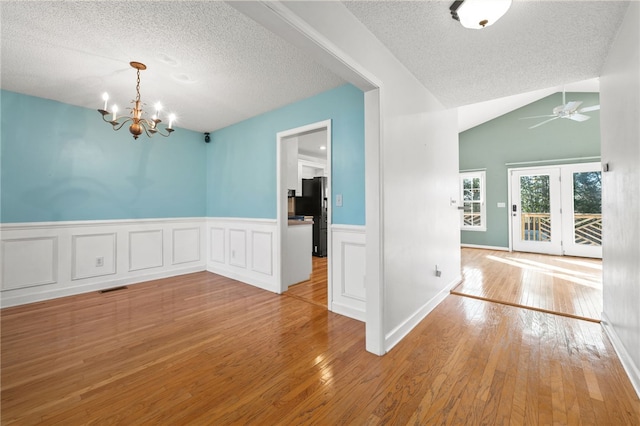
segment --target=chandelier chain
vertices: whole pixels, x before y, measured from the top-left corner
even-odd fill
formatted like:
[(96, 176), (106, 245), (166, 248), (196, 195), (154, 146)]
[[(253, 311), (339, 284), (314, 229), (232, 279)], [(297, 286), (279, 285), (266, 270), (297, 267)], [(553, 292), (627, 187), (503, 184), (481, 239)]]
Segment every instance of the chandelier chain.
[(137, 91), (136, 101), (140, 101), (140, 71), (141, 70), (137, 69), (137, 76), (136, 93)]

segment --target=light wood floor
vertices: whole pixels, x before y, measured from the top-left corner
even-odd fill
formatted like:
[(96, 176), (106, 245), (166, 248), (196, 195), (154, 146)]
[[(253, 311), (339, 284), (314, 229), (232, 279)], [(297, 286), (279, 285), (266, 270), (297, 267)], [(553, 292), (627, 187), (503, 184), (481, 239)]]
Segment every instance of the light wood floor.
[(463, 282), (452, 291), (452, 293), (518, 306), (599, 322), (602, 310), (602, 260), (595, 259), (555, 256), (527, 253), (498, 251), (468, 248), (462, 248), (462, 268)]
[(295, 298), (274, 294), (206, 272), (133, 285), (127, 289), (104, 294), (92, 293), (1, 310), (1, 424), (119, 424), (204, 425), (253, 424), (257, 425), (492, 424), (640, 425), (640, 403), (612, 348), (599, 324), (451, 294), (384, 358), (365, 352), (364, 323), (331, 313), (324, 307)]

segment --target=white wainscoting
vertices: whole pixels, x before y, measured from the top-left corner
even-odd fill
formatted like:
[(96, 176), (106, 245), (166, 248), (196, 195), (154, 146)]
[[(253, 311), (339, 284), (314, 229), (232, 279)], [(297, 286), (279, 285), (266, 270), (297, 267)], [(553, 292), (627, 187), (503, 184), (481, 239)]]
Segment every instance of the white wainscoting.
[(277, 221), (268, 219), (220, 218), (208, 218), (207, 223), (208, 246), (207, 251), (207, 270), (211, 272), (244, 282), (266, 290), (278, 293), (280, 289), (280, 278), (276, 273), (277, 268), (275, 266), (279, 260), (278, 253), (278, 242)]
[(201, 218), (156, 219), (5, 224), (0, 225), (1, 236), (0, 255), (0, 306), (7, 307), (161, 278), (205, 270), (206, 264), (204, 259), (206, 219)]
[(366, 305), (365, 282), (365, 249), (365, 226), (339, 225), (331, 225), (332, 245), (330, 254), (332, 282), (329, 291), (330, 310), (336, 313), (350, 317), (365, 322)]
[[(0, 247), (0, 307), (6, 307), (29, 303), (205, 270), (231, 278), (276, 293), (280, 291), (278, 240), (276, 220), (231, 218), (186, 218), (182, 219), (159, 219), (1, 224), (0, 229), (2, 237)], [(359, 320), (365, 321), (365, 226), (332, 225), (332, 243), (329, 269), (332, 277), (332, 286), (329, 290), (330, 311)]]

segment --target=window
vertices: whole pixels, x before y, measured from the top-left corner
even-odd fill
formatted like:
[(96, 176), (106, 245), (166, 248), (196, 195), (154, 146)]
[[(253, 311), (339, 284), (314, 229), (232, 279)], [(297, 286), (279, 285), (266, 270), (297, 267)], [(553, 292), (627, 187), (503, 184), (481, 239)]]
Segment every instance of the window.
[(461, 199), (463, 204), (464, 210), (462, 217), (461, 230), (482, 231), (486, 231), (486, 216), (485, 193), (485, 171), (478, 171), (476, 172), (468, 172), (460, 173), (460, 177)]

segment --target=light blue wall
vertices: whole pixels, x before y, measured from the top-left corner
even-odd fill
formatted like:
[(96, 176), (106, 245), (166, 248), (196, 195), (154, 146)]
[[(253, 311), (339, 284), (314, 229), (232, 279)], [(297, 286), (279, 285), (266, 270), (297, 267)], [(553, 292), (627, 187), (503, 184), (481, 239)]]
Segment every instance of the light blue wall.
[(260, 218), (275, 219), (277, 215), (276, 193), (277, 189), (276, 152), (276, 133), (316, 122), (332, 119), (332, 194), (343, 194), (343, 207), (335, 207), (335, 195), (332, 199), (333, 224), (363, 225), (365, 221), (364, 142), (364, 93), (350, 84), (340, 87), (214, 132), (207, 151), (207, 216), (214, 217)]
[[(562, 104), (562, 93), (557, 93), (461, 133), (459, 139), (460, 170), (486, 169), (486, 190), (487, 232), (461, 231), (461, 243), (500, 247), (508, 247), (509, 241), (508, 228), (509, 214), (508, 208), (497, 208), (497, 202), (508, 202), (508, 183), (506, 163), (539, 161), (583, 157), (600, 156), (600, 140), (599, 111), (585, 113), (592, 118), (584, 122), (577, 122), (565, 119), (558, 119), (534, 129), (527, 128), (542, 121), (546, 118), (520, 120), (524, 117), (551, 114), (554, 107)], [(583, 101), (582, 107), (600, 104), (598, 93), (567, 93), (566, 101)], [(524, 164), (516, 167), (533, 166), (537, 164)], [(566, 161), (569, 163), (581, 161)]]
[(135, 142), (126, 129), (115, 132), (101, 118), (97, 111), (1, 90), (1, 192), (0, 221), (4, 223), (52, 221), (190, 217), (204, 217), (206, 204), (205, 155), (206, 146), (200, 133), (179, 129), (168, 138), (157, 136), (152, 139), (142, 136)]

